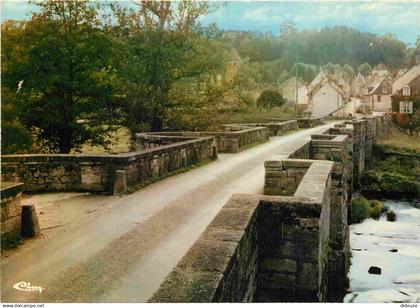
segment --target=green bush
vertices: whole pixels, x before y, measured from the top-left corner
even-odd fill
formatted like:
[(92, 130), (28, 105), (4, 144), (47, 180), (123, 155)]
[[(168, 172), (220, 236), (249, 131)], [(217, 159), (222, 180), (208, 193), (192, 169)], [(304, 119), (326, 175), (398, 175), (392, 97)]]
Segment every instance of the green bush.
[(383, 211), (383, 207), (381, 202), (377, 200), (368, 200), (362, 197), (352, 200), (352, 207), (351, 211), (352, 215), (352, 223), (357, 223), (361, 222), (365, 219), (370, 217), (374, 219), (379, 219)]
[(401, 195), (406, 197), (409, 196), (416, 196), (419, 188), (419, 183), (413, 180), (405, 175), (399, 173), (389, 172), (382, 172), (378, 170), (370, 170), (364, 174), (361, 181), (362, 183), (363, 190), (369, 192), (374, 193), (379, 195), (392, 197)]
[(380, 212), (385, 213), (389, 212), (389, 207), (385, 205), (382, 206), (382, 211)]
[(284, 105), (285, 101), (281, 94), (276, 90), (266, 89), (261, 94), (257, 101), (257, 106), (263, 108), (270, 110), (274, 107), (279, 107), (283, 105)]
[(370, 205), (369, 201), (362, 197), (361, 198), (357, 198), (352, 201), (351, 213), (352, 215), (351, 217), (352, 223), (358, 223), (369, 217), (370, 213)]
[(382, 211), (382, 204), (380, 201), (376, 200), (371, 200), (369, 201), (370, 209), (370, 214), (369, 216), (374, 219), (379, 219), (381, 215)]
[(387, 212), (387, 221), (394, 222), (396, 220), (396, 216), (395, 212), (391, 211)]

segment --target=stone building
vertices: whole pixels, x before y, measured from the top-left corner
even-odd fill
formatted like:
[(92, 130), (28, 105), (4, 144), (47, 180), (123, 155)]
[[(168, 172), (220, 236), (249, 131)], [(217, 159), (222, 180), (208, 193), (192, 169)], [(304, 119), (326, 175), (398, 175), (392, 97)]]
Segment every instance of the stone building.
[(332, 78), (326, 77), (321, 82), (311, 90), (308, 94), (309, 105), (308, 109), (311, 113), (311, 117), (323, 117), (333, 113), (339, 115), (344, 112), (343, 108), (347, 100), (346, 98), (346, 94), (336, 82)]
[(352, 96), (360, 98), (362, 95), (362, 89), (366, 81), (364, 76), (360, 73), (359, 72), (353, 81), (352, 80), (351, 89), (351, 94)]
[(392, 93), (391, 97), (392, 105), (392, 111), (397, 112), (409, 114), (414, 114), (420, 106), (420, 64), (417, 64), (404, 74), (398, 78), (394, 80), (392, 87)]
[(388, 77), (380, 77), (372, 82), (366, 86), (367, 93), (363, 97), (365, 103), (369, 106), (369, 110), (380, 112), (389, 112), (391, 109), (391, 102), (392, 80)]
[[(279, 86), (279, 90), (282, 95), (287, 101), (287, 103), (296, 103), (296, 77), (291, 77), (285, 81)], [(298, 93), (298, 104), (300, 104), (307, 105), (307, 95), (308, 91), (304, 81), (299, 78), (297, 79)]]

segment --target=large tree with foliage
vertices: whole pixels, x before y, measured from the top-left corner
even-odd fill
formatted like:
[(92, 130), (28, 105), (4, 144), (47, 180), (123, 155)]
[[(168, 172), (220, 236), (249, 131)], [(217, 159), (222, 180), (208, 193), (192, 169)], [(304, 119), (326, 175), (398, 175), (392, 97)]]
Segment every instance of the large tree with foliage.
[(112, 90), (109, 79), (111, 67), (107, 65), (110, 57), (110, 44), (103, 32), (100, 22), (98, 5), (85, 0), (77, 1), (60, 1), (47, 0), (34, 2), (41, 8), (40, 13), (34, 13), (31, 20), (21, 25), (18, 35), (14, 35), (12, 44), (20, 44), (20, 52), (8, 54), (2, 64), (6, 69), (3, 73), (2, 85), (11, 89), (16, 88), (20, 81), (23, 83), (14, 100), (23, 105), (21, 120), (36, 136), (43, 150), (54, 152), (68, 153), (73, 149), (77, 150), (83, 143), (105, 144), (105, 136), (107, 129), (103, 124), (108, 123), (112, 104)]
[(372, 71), (372, 68), (368, 63), (365, 63), (361, 64), (358, 68), (358, 73), (359, 73), (365, 76), (369, 75)]
[(257, 101), (257, 106), (263, 108), (267, 109), (271, 109), (275, 107), (279, 107), (283, 105), (284, 105), (285, 101), (281, 94), (276, 90), (270, 89), (265, 89), (261, 94)]
[(203, 76), (213, 74), (221, 63), (220, 48), (215, 48), (209, 39), (218, 32), (212, 27), (206, 28), (200, 27), (197, 19), (209, 10), (209, 4), (205, 2), (187, 1), (172, 2), (168, 1), (139, 1), (137, 9), (129, 9), (114, 5), (113, 10), (119, 25), (114, 29), (129, 52), (122, 62), (120, 74), (124, 82), (123, 88), (125, 92), (121, 102), (127, 118), (126, 125), (133, 135), (141, 129), (149, 128), (155, 131), (161, 130), (174, 105), (178, 105), (171, 92), (176, 83), (188, 83), (192, 86), (196, 85)]

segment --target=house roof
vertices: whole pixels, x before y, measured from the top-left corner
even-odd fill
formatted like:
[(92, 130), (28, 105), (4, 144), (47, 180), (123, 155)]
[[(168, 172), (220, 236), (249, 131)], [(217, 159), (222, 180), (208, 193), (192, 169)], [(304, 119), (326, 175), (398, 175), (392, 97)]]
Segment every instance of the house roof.
[[(289, 78), (282, 83), (279, 87), (279, 89), (281, 89), (288, 83), (292, 80), (294, 82), (295, 82), (295, 78), (297, 77), (291, 77)], [(302, 87), (300, 86), (305, 85), (305, 83), (301, 78), (298, 78), (298, 83), (302, 84), (298, 87)]]
[(322, 82), (326, 75), (325, 74), (321, 69), (320, 71), (316, 76), (311, 82), (308, 86), (308, 91), (311, 92), (316, 86)]
[(312, 95), (317, 92), (326, 84), (330, 84), (333, 89), (339, 94), (343, 96), (345, 95), (345, 93), (337, 84), (332, 78), (327, 76), (328, 77), (326, 77), (312, 89), (309, 90), (309, 94)]
[(378, 79), (373, 81), (365, 87), (372, 87), (372, 91), (371, 89), (366, 95), (381, 94), (381, 92), (377, 94), (378, 90), (383, 82), (383, 81), (387, 79), (386, 77), (382, 77)]
[(364, 82), (365, 80), (364, 76), (360, 73), (358, 73), (355, 79), (355, 82)]
[(413, 67), (401, 76), (395, 80), (394, 81), (392, 87), (392, 95), (393, 95), (400, 90), (406, 85), (407, 85), (413, 80), (420, 75), (420, 64), (417, 64), (417, 65)]

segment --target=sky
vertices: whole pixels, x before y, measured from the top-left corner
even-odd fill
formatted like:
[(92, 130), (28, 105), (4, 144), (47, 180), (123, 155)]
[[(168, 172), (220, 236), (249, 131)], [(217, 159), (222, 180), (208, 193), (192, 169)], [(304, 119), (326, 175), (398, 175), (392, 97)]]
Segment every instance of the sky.
[[(265, 32), (271, 31), (275, 35), (279, 33), (280, 24), (285, 21), (293, 21), (297, 26), (299, 30), (310, 28), (320, 29), (324, 27), (345, 26), (357, 29), (364, 32), (370, 32), (376, 34), (392, 33), (405, 43), (415, 44), (417, 38), (420, 34), (420, 0), (401, 1), (342, 1), (239, 1), (215, 2), (218, 7), (215, 11), (201, 18), (202, 24), (216, 23), (221, 30), (245, 30)], [(29, 13), (35, 7), (22, 0), (1, 0), (2, 10), (1, 14), (2, 20), (9, 19), (27, 19), (31, 17)]]

